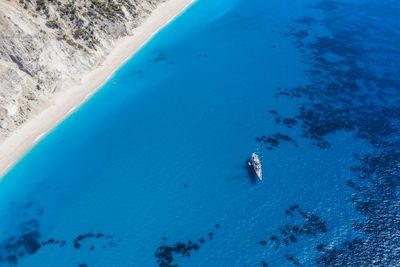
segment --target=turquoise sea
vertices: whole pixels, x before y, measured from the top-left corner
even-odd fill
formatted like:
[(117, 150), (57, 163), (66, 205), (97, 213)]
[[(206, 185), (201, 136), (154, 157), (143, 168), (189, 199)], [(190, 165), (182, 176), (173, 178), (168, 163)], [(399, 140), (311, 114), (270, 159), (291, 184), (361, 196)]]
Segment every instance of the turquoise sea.
[[(166, 27), (129, 61), (85, 104), (48, 135), (0, 181), (0, 265), (37, 267), (186, 266), (400, 266), (400, 139), (400, 2), (392, 0), (324, 0), (320, 1), (302, 0), (200, 0)], [(245, 163), (255, 150), (263, 155), (263, 181), (258, 181)]]

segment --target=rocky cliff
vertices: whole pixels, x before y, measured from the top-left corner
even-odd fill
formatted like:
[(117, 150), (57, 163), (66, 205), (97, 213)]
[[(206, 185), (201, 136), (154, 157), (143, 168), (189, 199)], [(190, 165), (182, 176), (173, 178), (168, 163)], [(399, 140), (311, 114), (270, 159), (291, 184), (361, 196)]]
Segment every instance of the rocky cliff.
[(163, 0), (16, 0), (0, 0), (0, 141), (25, 121), (50, 104), (52, 94), (61, 88), (61, 84), (73, 83), (86, 72), (101, 64), (105, 57), (113, 47), (116, 40), (124, 36), (132, 34), (132, 30)]

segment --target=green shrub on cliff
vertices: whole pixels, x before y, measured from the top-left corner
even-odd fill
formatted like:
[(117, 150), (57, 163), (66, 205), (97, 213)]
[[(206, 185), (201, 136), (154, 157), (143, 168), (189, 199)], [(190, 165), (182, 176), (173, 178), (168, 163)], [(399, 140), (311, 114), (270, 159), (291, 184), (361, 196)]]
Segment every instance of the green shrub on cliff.
[(50, 27), (48, 28), (52, 28), (54, 29), (59, 28), (59, 24), (57, 20), (50, 20), (46, 22), (46, 26)]
[(36, 3), (37, 7), (36, 8), (37, 11), (44, 10), (46, 9), (45, 0), (37, 0)]

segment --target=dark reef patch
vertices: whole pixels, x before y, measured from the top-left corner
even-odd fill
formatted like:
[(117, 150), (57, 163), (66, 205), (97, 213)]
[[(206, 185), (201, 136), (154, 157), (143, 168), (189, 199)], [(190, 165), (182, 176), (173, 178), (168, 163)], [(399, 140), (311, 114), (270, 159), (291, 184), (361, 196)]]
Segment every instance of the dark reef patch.
[[(356, 131), (358, 137), (366, 139), (375, 146), (380, 147), (384, 146), (384, 138), (392, 135), (397, 128), (392, 122), (398, 118), (400, 111), (393, 98), (399, 99), (399, 92), (395, 89), (399, 87), (400, 81), (395, 79), (398, 75), (398, 68), (395, 73), (386, 72), (382, 75), (376, 72), (372, 67), (384, 67), (385, 62), (380, 62), (382, 56), (386, 57), (385, 53), (381, 55), (374, 51), (375, 47), (380, 47), (394, 42), (386, 42), (387, 36), (381, 35), (379, 27), (371, 27), (371, 34), (374, 30), (379, 31), (376, 38), (366, 34), (363, 29), (357, 28), (370, 26), (355, 24), (355, 29), (352, 30), (345, 26), (343, 20), (335, 21), (337, 14), (330, 12), (323, 23), (333, 32), (333, 37), (321, 36), (316, 37), (314, 42), (307, 43), (305, 48), (301, 48), (305, 62), (311, 67), (306, 73), (310, 78), (311, 84), (291, 89), (278, 89), (278, 96), (294, 97), (304, 99), (296, 118), (299, 122), (303, 132), (302, 136), (311, 140), (313, 144), (323, 148), (329, 148), (330, 144), (324, 139), (327, 135), (340, 131)], [(304, 17), (297, 20), (297, 27), (291, 26), (288, 35), (298, 42), (303, 42), (304, 36), (304, 31), (309, 31), (315, 21)], [(372, 12), (371, 8), (364, 6), (352, 6), (330, 0), (329, 6), (335, 6), (335, 9), (346, 13), (353, 9), (361, 10), (366, 13)], [(372, 40), (371, 48), (364, 47), (364, 39)], [(325, 10), (327, 1), (323, 1), (314, 8), (321, 8)], [(399, 33), (394, 33), (389, 36), (394, 38), (400, 41)], [(277, 122), (283, 121), (282, 116), (275, 113)], [(369, 62), (378, 61), (376, 65), (369, 68), (364, 66), (370, 66)], [(287, 121), (289, 126), (293, 126), (291, 121)], [(399, 50), (395, 54), (399, 56)]]
[(190, 252), (193, 250), (197, 250), (200, 248), (198, 244), (190, 242), (185, 243), (179, 242), (171, 246), (161, 246), (156, 250), (155, 255), (155, 256), (158, 260), (159, 266), (177, 266), (176, 264), (172, 265), (173, 259), (173, 254), (181, 254), (182, 257), (189, 256), (190, 256)]
[(34, 254), (41, 246), (39, 242), (38, 241), (38, 237), (39, 239), (40, 235), (38, 231), (34, 231), (27, 233), (22, 236), (22, 240), (26, 251), (28, 254)]
[[(189, 257), (193, 251), (200, 249), (200, 244), (205, 244), (205, 238), (201, 237), (199, 240), (199, 244), (191, 241), (183, 242), (178, 242), (171, 245), (162, 245), (158, 247), (155, 253), (155, 256), (160, 267), (177, 267), (178, 265), (173, 263), (175, 254), (180, 255), (183, 257)], [(214, 234), (212, 232), (208, 233), (211, 241)], [(164, 243), (167, 238), (163, 238)], [(218, 225), (217, 229), (219, 228), (219, 224), (215, 224)]]
[[(299, 242), (303, 237), (316, 238), (319, 234), (323, 234), (327, 233), (327, 226), (326, 222), (313, 213), (308, 213), (304, 211), (300, 208), (298, 204), (294, 204), (284, 211), (285, 214), (288, 215), (288, 219), (295, 222), (292, 224), (286, 224), (279, 227), (277, 233), (269, 237), (268, 241), (261, 240), (259, 243), (262, 246), (266, 246), (270, 244), (272, 248), (278, 250), (284, 247), (290, 246), (291, 244)], [(286, 254), (285, 257), (287, 260), (296, 266), (303, 266), (293, 255)]]
[[(39, 207), (35, 202), (31, 201), (21, 204), (17, 204), (13, 202), (9, 204), (14, 210), (19, 212), (14, 216), (22, 221), (19, 223), (15, 223), (12, 228), (3, 234), (7, 237), (0, 241), (0, 265), (14, 266), (18, 264), (20, 260), (26, 256), (35, 254), (36, 252), (48, 246), (49, 252), (54, 250), (56, 248), (60, 249), (65, 248), (67, 244), (73, 244), (75, 248), (80, 248), (82, 242), (86, 239), (92, 239), (92, 242), (86, 241), (89, 250), (93, 250), (96, 245), (103, 245), (103, 248), (116, 246), (116, 244), (112, 241), (113, 237), (100, 233), (95, 234), (91, 233), (79, 235), (72, 241), (61, 240), (53, 238), (42, 240), (40, 229), (39, 217), (43, 215), (43, 208)], [(105, 239), (107, 245), (103, 244)], [(22, 217), (18, 215), (22, 213)]]
[(400, 185), (400, 160), (399, 143), (394, 143), (392, 147), (387, 147), (382, 151), (367, 155), (359, 159), (360, 164), (352, 169), (358, 176), (363, 185), (359, 187), (356, 182), (348, 181), (348, 185), (352, 187), (355, 191), (352, 201), (357, 211), (364, 215), (365, 219), (361, 222), (354, 222), (354, 228), (358, 231), (362, 232), (368, 238), (362, 239), (355, 239), (344, 241), (338, 246), (331, 248), (321, 244), (316, 247), (321, 252), (316, 262), (320, 266), (335, 266), (353, 264), (357, 263), (360, 266), (367, 266), (373, 262), (375, 266), (390, 266), (394, 263), (400, 262), (400, 254), (397, 249), (400, 243), (399, 232), (400, 219), (399, 212), (400, 206), (398, 192)]
[(256, 140), (259, 143), (264, 144), (266, 149), (271, 150), (279, 146), (280, 142), (289, 142), (293, 144), (294, 146), (298, 146), (297, 142), (290, 137), (286, 135), (279, 133), (275, 133), (277, 134), (273, 134), (266, 136), (257, 137)]
[(35, 254), (42, 246), (39, 240), (40, 238), (40, 233), (39, 229), (40, 225), (38, 220), (31, 217), (40, 216), (37, 214), (39, 209), (35, 203), (31, 201), (20, 205), (13, 202), (9, 205), (14, 209), (18, 209), (20, 212), (16, 214), (16, 217), (21, 218), (21, 222), (12, 226), (17, 230), (15, 234), (12, 228), (4, 233), (6, 237), (0, 242), (0, 264), (8, 263), (9, 266), (17, 265), (20, 259), (26, 256)]
[[(278, 233), (269, 237), (269, 243), (271, 244), (277, 249), (281, 248), (282, 244), (288, 246), (292, 243), (296, 243), (301, 236), (306, 236), (315, 237), (319, 234), (323, 234), (327, 232), (327, 225), (325, 221), (324, 221), (314, 214), (305, 212), (300, 208), (298, 204), (296, 204), (285, 210), (285, 214), (289, 216), (290, 219), (297, 222), (294, 224), (286, 224), (278, 228)], [(267, 246), (267, 242), (262, 240), (258, 242), (263, 246)]]
[(294, 256), (286, 254), (285, 257), (285, 258), (296, 266), (302, 266), (302, 265)]
[(156, 62), (161, 61), (167, 61), (167, 57), (163, 54), (165, 53), (161, 53), (161, 52), (152, 60)]
[[(357, 138), (367, 141), (374, 150), (364, 155), (354, 155), (360, 163), (351, 170), (359, 178), (347, 180), (347, 185), (354, 190), (352, 201), (355, 208), (364, 218), (361, 222), (353, 222), (354, 229), (365, 237), (360, 239), (345, 240), (339, 245), (332, 247), (321, 244), (316, 247), (319, 255), (316, 261), (316, 266), (397, 266), (400, 262), (400, 196), (400, 141), (398, 137), (400, 130), (400, 54), (400, 27), (399, 29), (400, 6), (391, 0), (359, 2), (329, 1), (323, 0), (310, 8), (323, 12), (324, 17), (321, 21), (308, 17), (300, 17), (288, 29), (287, 37), (293, 40), (303, 55), (303, 60), (309, 67), (305, 73), (309, 78), (310, 84), (287, 89), (278, 89), (276, 97), (286, 97), (295, 98), (301, 102), (294, 121), (286, 121), (285, 125), (289, 127), (300, 126), (301, 136), (322, 149), (328, 149), (332, 146), (327, 140), (327, 136), (341, 131), (354, 132)], [(298, 233), (308, 231), (297, 226), (282, 226), (280, 234), (271, 236), (270, 241), (277, 247), (299, 241)], [(323, 26), (330, 32), (325, 36), (317, 36), (310, 38), (312, 29), (316, 23)], [(270, 150), (280, 144), (278, 139), (268, 141), (268, 137), (256, 139), (266, 143)], [(270, 111), (277, 123), (284, 123), (284, 116), (275, 111)], [(291, 217), (302, 216), (297, 208), (289, 209), (284, 212)], [(295, 265), (300, 264), (292, 254), (285, 257)]]
[(282, 122), (285, 125), (289, 128), (292, 128), (298, 124), (298, 121), (296, 119), (290, 118), (283, 118), (278, 112), (274, 110), (270, 110), (269, 113), (275, 116), (275, 123), (278, 124)]
[[(98, 233), (96, 234), (92, 233), (88, 233), (86, 234), (78, 235), (74, 240), (73, 242), (75, 249), (79, 249), (81, 246), (81, 242), (85, 240), (86, 239), (95, 239), (104, 238), (107, 240), (112, 240), (113, 238), (113, 236), (106, 236), (102, 233)], [(111, 241), (109, 241), (108, 244), (109, 247), (115, 247), (115, 243)], [(94, 246), (92, 244), (90, 248), (92, 251), (94, 248)]]
[(43, 246), (50, 245), (59, 245), (57, 246), (61, 247), (65, 246), (66, 242), (65, 240), (56, 240), (52, 238), (47, 241), (41, 242), (42, 247)]

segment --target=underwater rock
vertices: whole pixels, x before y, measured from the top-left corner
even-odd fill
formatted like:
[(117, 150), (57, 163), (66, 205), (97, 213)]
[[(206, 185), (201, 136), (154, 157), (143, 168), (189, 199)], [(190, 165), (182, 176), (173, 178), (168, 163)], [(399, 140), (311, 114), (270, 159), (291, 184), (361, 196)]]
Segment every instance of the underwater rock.
[(266, 246), (267, 244), (267, 242), (265, 241), (259, 241), (259, 244), (263, 246)]
[(74, 241), (74, 245), (75, 249), (79, 249), (80, 247), (80, 245), (76, 239)]
[(34, 254), (41, 246), (39, 242), (38, 241), (38, 237), (39, 239), (40, 235), (38, 231), (34, 231), (27, 234), (23, 235), (23, 241), (25, 248), (26, 252), (29, 254)]
[(17, 265), (18, 261), (18, 259), (16, 255), (10, 255), (5, 258), (7, 262), (11, 263), (9, 264)]
[(155, 58), (154, 61), (165, 61), (166, 59), (166, 58), (162, 56), (159, 56)]

